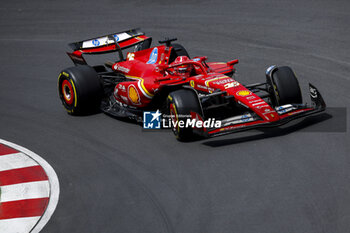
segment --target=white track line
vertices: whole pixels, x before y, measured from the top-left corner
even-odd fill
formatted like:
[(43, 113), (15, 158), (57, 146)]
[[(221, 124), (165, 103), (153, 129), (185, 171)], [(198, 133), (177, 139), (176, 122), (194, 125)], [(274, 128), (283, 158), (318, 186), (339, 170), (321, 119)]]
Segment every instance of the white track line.
[[(39, 233), (49, 220), (54, 212), (59, 200), (59, 193), (60, 191), (58, 178), (54, 170), (49, 163), (48, 163), (42, 158), (38, 155), (31, 151), (25, 148), (10, 142), (0, 139), (0, 143), (7, 145), (11, 147), (28, 155), (33, 159), (40, 164), (45, 171), (49, 179), (50, 189), (50, 196), (48, 205), (45, 212), (42, 216), (39, 221), (30, 232), (33, 233)], [(9, 231), (5, 231), (3, 232), (10, 233)]]
[(50, 190), (49, 183), (46, 179), (46, 181), (42, 181), (23, 183), (16, 184), (4, 186), (1, 186), (1, 191), (0, 202), (5, 202), (23, 200), (27, 199), (42, 198), (49, 197), (50, 193)]
[(13, 153), (15, 154), (1, 155), (0, 158), (0, 171), (2, 171), (14, 169), (27, 167), (39, 165), (35, 161), (26, 155), (22, 153)]
[(1, 220), (0, 225), (0, 232), (13, 233), (28, 233), (40, 218), (41, 217), (27, 217), (25, 218), (18, 218)]

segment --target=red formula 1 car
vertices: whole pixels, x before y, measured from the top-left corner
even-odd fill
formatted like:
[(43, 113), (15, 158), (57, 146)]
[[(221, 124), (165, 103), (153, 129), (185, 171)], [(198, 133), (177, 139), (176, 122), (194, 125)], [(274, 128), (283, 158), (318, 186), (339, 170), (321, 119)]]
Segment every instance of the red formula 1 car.
[[(322, 96), (314, 86), (309, 84), (312, 105), (303, 104), (301, 92), (298, 81), (293, 71), (287, 66), (278, 67), (273, 65), (266, 70), (266, 82), (244, 85), (234, 80), (235, 66), (239, 60), (234, 60), (227, 62), (207, 62), (207, 57), (198, 57), (190, 58), (185, 48), (179, 44), (172, 43), (176, 38), (159, 41), (160, 45), (155, 47), (151, 47), (152, 38), (147, 36), (138, 29), (134, 29), (69, 44), (74, 52), (68, 54), (76, 66), (62, 70), (58, 79), (59, 96), (68, 113), (74, 115), (87, 114), (99, 109), (106, 113), (116, 117), (125, 117), (142, 121), (144, 111), (157, 111), (169, 116), (172, 122), (171, 127), (178, 140), (191, 140), (195, 134), (208, 137), (221, 135), (260, 127), (277, 126), (298, 118), (325, 110), (326, 106)], [(100, 54), (113, 52), (118, 53), (118, 60), (114, 62), (107, 61), (102, 65), (88, 66), (83, 54)], [(135, 49), (124, 56), (123, 50), (133, 47)], [(215, 118), (215, 124), (205, 124), (205, 122)], [(188, 121), (183, 125), (177, 123), (182, 121)]]

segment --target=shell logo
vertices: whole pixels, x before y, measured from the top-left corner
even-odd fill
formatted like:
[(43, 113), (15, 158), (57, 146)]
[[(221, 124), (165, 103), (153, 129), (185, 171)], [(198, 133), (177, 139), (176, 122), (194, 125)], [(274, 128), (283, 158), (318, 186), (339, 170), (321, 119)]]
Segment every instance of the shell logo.
[(138, 92), (135, 87), (134, 85), (130, 85), (128, 89), (128, 96), (131, 102), (135, 104), (140, 104), (140, 98)]
[(250, 95), (251, 93), (252, 92), (245, 90), (241, 90), (243, 91), (238, 91), (236, 94), (243, 97), (246, 96)]

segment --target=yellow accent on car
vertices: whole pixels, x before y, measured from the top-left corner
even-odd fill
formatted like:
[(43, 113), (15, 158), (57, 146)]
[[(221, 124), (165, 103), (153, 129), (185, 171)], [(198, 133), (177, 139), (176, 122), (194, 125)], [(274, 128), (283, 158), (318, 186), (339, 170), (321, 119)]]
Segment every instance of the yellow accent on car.
[(237, 95), (245, 97), (243, 96), (247, 96), (251, 94), (251, 92), (246, 90), (241, 90), (243, 91), (239, 91), (237, 94)]
[(175, 112), (175, 116), (177, 121), (177, 129), (178, 135), (176, 135), (177, 139), (179, 137), (179, 133), (180, 129), (179, 124), (179, 119), (176, 108), (176, 106), (173, 102), (173, 107)]
[(138, 104), (139, 102), (139, 96), (137, 90), (134, 88), (136, 87), (130, 86), (128, 92), (129, 97), (131, 101), (135, 104)]
[(77, 98), (76, 89), (73, 81), (71, 80), (69, 80), (72, 85), (72, 86), (74, 90), (74, 94), (75, 100), (74, 98), (75, 103), (74, 101), (74, 107), (78, 106), (77, 105)]
[(140, 80), (141, 81), (140, 85), (143, 90), (148, 96), (153, 97), (154, 95), (152, 94), (145, 88), (144, 83), (144, 79), (140, 77), (135, 76), (125, 75), (127, 78)]
[(193, 87), (195, 86), (194, 80), (191, 80), (190, 82), (190, 86)]
[(205, 81), (205, 85), (208, 87), (209, 87), (209, 82), (216, 81), (221, 79), (228, 78), (227, 76), (220, 76), (222, 77), (218, 77)]

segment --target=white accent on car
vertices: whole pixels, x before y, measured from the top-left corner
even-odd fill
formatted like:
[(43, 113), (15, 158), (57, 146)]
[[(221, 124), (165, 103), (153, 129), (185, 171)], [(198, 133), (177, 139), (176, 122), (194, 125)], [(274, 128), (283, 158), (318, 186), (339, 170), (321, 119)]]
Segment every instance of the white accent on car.
[(275, 107), (275, 109), (279, 115), (289, 112), (296, 109), (295, 107), (292, 106), (294, 105), (288, 104), (284, 105)]
[[(90, 40), (84, 41), (82, 47), (83, 49), (96, 47), (99, 46), (103, 46), (109, 44), (113, 44), (114, 42), (114, 40), (109, 39), (108, 36), (103, 36), (105, 37), (102, 37)], [(112, 35), (116, 38), (117, 42), (120, 42), (128, 39), (132, 37), (128, 34), (124, 32), (122, 33)]]

